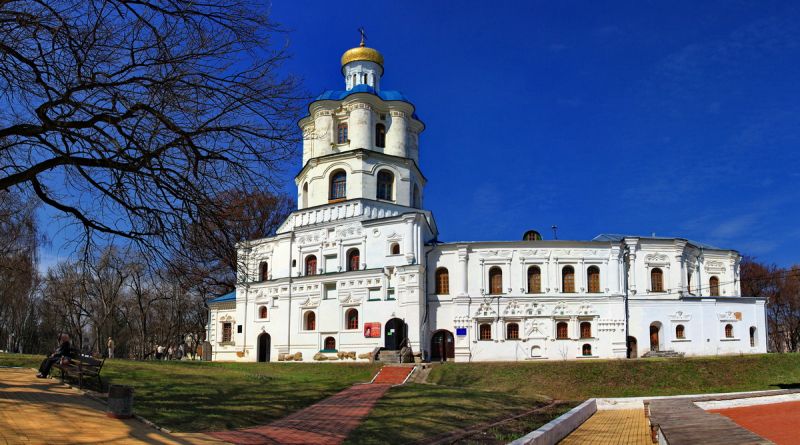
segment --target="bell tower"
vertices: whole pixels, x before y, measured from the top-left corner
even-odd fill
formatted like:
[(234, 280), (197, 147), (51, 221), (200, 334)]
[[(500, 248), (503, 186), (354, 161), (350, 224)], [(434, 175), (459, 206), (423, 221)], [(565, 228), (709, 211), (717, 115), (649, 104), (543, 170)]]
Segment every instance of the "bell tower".
[(345, 90), (327, 90), (309, 105), (309, 115), (300, 120), (299, 125), (303, 132), (303, 168), (295, 178), (298, 189), (298, 208), (302, 209), (355, 199), (368, 199), (411, 208), (422, 208), (422, 191), (426, 181), (419, 168), (418, 141), (424, 125), (417, 117), (412, 103), (400, 91), (382, 90), (379, 84), (384, 71), (384, 56), (377, 50), (366, 46), (363, 30), (360, 45), (348, 50), (341, 56), (341, 71), (345, 81)]

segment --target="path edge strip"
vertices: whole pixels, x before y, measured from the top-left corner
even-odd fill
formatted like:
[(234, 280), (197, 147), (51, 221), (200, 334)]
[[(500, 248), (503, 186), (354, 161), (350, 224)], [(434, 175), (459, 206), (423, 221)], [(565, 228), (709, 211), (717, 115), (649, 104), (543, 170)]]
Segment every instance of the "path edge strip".
[(559, 442), (576, 429), (597, 411), (597, 406), (596, 399), (592, 398), (585, 401), (571, 410), (546, 424), (538, 429), (510, 443), (509, 445), (553, 445)]

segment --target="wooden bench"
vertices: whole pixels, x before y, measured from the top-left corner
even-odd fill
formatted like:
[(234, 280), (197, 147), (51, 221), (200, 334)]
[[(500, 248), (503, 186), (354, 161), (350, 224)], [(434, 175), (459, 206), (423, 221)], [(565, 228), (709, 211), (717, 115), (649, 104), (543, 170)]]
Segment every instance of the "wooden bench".
[(79, 384), (79, 388), (83, 389), (84, 377), (93, 378), (97, 379), (98, 385), (98, 389), (102, 391), (102, 381), (100, 375), (105, 359), (99, 360), (87, 355), (77, 355), (54, 365), (61, 373), (61, 380), (63, 384), (65, 377), (73, 377), (77, 378)]

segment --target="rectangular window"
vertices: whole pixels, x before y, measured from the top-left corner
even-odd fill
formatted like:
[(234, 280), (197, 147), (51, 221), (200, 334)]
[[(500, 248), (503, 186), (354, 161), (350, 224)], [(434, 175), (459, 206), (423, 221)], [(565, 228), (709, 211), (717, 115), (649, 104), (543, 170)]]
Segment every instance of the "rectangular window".
[(243, 326), (241, 325), (237, 325), (237, 333), (241, 334), (243, 331)]
[(347, 142), (348, 140), (348, 126), (346, 123), (342, 123), (338, 125), (337, 130), (337, 143), (339, 144), (343, 144)]
[(324, 285), (323, 298), (324, 299), (337, 299), (338, 297), (338, 293), (336, 283), (327, 283)]
[(388, 289), (387, 292), (387, 300), (394, 300), (396, 299), (395, 294), (395, 290), (393, 289)]
[(369, 293), (368, 298), (369, 301), (377, 301), (381, 300), (381, 290), (382, 289), (379, 288), (375, 289), (369, 289)]
[(232, 324), (230, 323), (223, 323), (222, 326), (222, 337), (221, 341), (224, 342), (230, 342), (232, 337)]

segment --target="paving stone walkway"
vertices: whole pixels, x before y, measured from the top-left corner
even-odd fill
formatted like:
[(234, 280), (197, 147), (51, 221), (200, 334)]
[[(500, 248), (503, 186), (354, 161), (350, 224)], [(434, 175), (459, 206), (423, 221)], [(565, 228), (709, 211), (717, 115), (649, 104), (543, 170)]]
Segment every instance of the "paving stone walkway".
[(614, 444), (621, 445), (652, 445), (649, 433), (649, 428), (643, 409), (632, 409), (630, 410), (608, 410), (598, 411), (579, 427), (558, 444), (563, 445), (577, 445), (581, 444), (596, 445)]
[(352, 430), (358, 426), (376, 403), (392, 385), (388, 384), (364, 384), (353, 386), (311, 406), (265, 426), (229, 431), (209, 433), (212, 437), (236, 444), (246, 445), (303, 444), (334, 445), (341, 444)]
[(213, 437), (235, 444), (244, 445), (285, 445), (302, 444), (335, 445), (341, 444), (350, 432), (358, 426), (377, 402), (391, 386), (402, 384), (413, 370), (413, 366), (404, 366), (383, 366), (371, 384), (357, 384), (326, 399), (277, 421), (264, 426), (228, 431), (208, 433)]
[(121, 420), (106, 417), (104, 405), (83, 395), (79, 392), (60, 384), (56, 379), (35, 379), (35, 371), (28, 369), (0, 368), (0, 445), (55, 444), (88, 444), (109, 443), (126, 445), (132, 444), (207, 445), (224, 443), (203, 434), (165, 434), (135, 419)]

